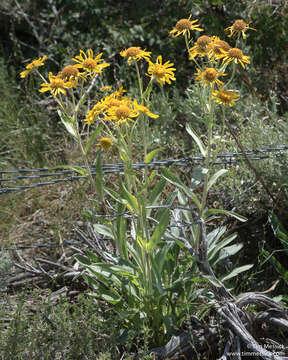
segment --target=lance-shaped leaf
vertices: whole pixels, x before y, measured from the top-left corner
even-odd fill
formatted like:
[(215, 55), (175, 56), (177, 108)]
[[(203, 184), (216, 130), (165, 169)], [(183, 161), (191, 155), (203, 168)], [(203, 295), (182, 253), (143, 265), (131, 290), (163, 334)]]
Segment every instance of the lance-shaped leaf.
[(169, 210), (167, 209), (164, 210), (162, 214), (156, 227), (149, 241), (148, 248), (150, 253), (153, 252), (158, 243), (159, 243), (169, 224), (170, 216)]
[(120, 186), (122, 191), (121, 194), (123, 198), (122, 199), (123, 202), (132, 213), (135, 212), (138, 216), (139, 214), (138, 202), (135, 196), (128, 191), (123, 183), (121, 183)]
[(146, 155), (145, 158), (145, 163), (148, 164), (150, 163), (155, 156), (159, 151), (163, 150), (163, 147), (159, 148), (158, 148), (154, 150), (153, 150)]
[(80, 175), (84, 176), (88, 176), (89, 175), (87, 169), (80, 166), (75, 166), (77, 165), (72, 166), (68, 165), (62, 165), (60, 166), (59, 166), (51, 168), (52, 169), (60, 169), (58, 168), (64, 169), (68, 169), (80, 174)]
[(210, 209), (205, 212), (204, 217), (207, 218), (211, 215), (220, 214), (222, 214), (233, 217), (242, 222), (248, 221), (247, 220), (247, 218), (234, 212), (226, 210), (220, 209)]
[(70, 118), (60, 110), (57, 110), (57, 111), (62, 123), (63, 123), (67, 130), (73, 137), (77, 139), (77, 132), (75, 128), (74, 122), (73, 122), (72, 118)]
[(87, 154), (91, 146), (94, 142), (96, 138), (99, 133), (103, 128), (103, 125), (102, 124), (96, 128), (92, 133), (92, 134), (89, 139), (84, 149), (84, 153)]
[(220, 170), (216, 172), (216, 173), (212, 175), (208, 182), (207, 189), (208, 192), (210, 188), (216, 183), (217, 179), (227, 172), (229, 170), (224, 169), (220, 169)]
[(206, 152), (205, 147), (199, 136), (196, 133), (191, 127), (190, 124), (187, 123), (186, 126), (186, 130), (188, 133), (194, 140), (197, 144), (203, 157), (206, 157)]
[(241, 273), (246, 271), (250, 269), (254, 266), (253, 264), (250, 264), (246, 265), (238, 267), (231, 272), (226, 276), (221, 279), (222, 282), (232, 278), (235, 277)]
[(96, 175), (95, 176), (95, 181), (99, 197), (102, 202), (104, 201), (103, 184), (103, 176), (102, 169), (101, 152), (102, 154), (101, 149), (99, 149), (96, 155), (95, 164)]
[(178, 188), (182, 189), (188, 197), (192, 199), (199, 210), (201, 207), (200, 201), (199, 201), (197, 197), (188, 187), (184, 185), (180, 179), (172, 173), (169, 169), (165, 168), (162, 168), (161, 171), (162, 174), (166, 180), (173, 184)]

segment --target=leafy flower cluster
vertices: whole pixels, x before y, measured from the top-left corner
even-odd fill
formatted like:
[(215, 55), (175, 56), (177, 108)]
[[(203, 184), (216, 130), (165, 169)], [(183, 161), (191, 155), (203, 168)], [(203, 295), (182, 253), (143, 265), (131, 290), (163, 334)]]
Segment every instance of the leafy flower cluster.
[[(203, 35), (199, 37), (195, 43), (191, 47), (190, 32), (191, 30), (204, 31), (198, 25), (196, 20), (191, 21), (191, 14), (188, 19), (180, 19), (169, 34), (175, 37), (180, 35), (184, 35), (187, 48), (189, 55), (189, 60), (194, 61), (197, 67), (196, 80), (202, 83), (206, 88), (208, 85), (212, 93), (212, 97), (216, 102), (225, 106), (231, 106), (235, 104), (235, 101), (239, 100), (240, 96), (235, 90), (226, 90), (227, 84), (230, 84), (235, 74), (235, 65), (240, 64), (245, 70), (245, 65), (250, 63), (250, 57), (243, 54), (242, 50), (237, 47), (231, 47), (226, 41), (222, 40), (217, 36), (211, 36)], [(244, 20), (236, 20), (233, 25), (225, 29), (225, 30), (230, 32), (229, 37), (236, 35), (239, 41), (241, 34), (244, 40), (245, 39), (247, 30), (255, 30), (248, 25)], [(218, 77), (228, 76), (224, 72), (228, 64), (233, 63), (233, 67), (232, 76), (226, 85)], [(200, 67), (200, 62), (197, 61), (197, 58), (201, 58), (201, 63), (205, 65)], [(218, 85), (218, 89), (214, 87)], [(205, 63), (205, 57), (207, 60)]]
[(141, 112), (147, 115), (152, 118), (158, 118), (158, 115), (154, 114), (146, 107), (144, 105), (138, 104), (137, 100), (121, 95), (126, 91), (121, 87), (116, 91), (97, 102), (92, 109), (88, 111), (85, 119), (83, 120), (90, 125), (95, 123), (96, 119), (100, 117), (103, 121), (112, 121), (116, 123), (116, 127), (123, 123), (127, 123), (128, 121), (132, 121), (139, 116)]

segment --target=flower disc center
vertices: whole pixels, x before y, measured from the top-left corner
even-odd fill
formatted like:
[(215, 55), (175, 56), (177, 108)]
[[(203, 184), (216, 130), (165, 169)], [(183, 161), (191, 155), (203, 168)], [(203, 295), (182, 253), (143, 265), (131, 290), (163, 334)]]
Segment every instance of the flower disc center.
[(97, 64), (95, 60), (93, 59), (87, 58), (89, 59), (84, 60), (83, 63), (82, 62), (84, 68), (90, 70), (90, 71), (94, 70), (97, 66)]
[(236, 20), (233, 25), (234, 30), (239, 31), (243, 31), (246, 27), (247, 26), (245, 22), (242, 20)]
[(128, 118), (131, 112), (132, 111), (128, 108), (130, 107), (125, 106), (121, 106), (116, 109), (115, 114), (118, 119)]
[(157, 64), (154, 69), (154, 71), (153, 71), (155, 75), (160, 77), (165, 75), (166, 71), (165, 67), (163, 65)]
[(207, 68), (205, 71), (205, 75), (204, 76), (207, 81), (211, 82), (215, 80), (217, 76), (217, 71), (215, 69), (211, 68)]
[(191, 21), (187, 19), (183, 19), (179, 20), (176, 24), (176, 26), (175, 26), (178, 31), (189, 30), (191, 29)]
[(240, 49), (236, 48), (233, 48), (229, 50), (228, 53), (228, 57), (233, 58), (242, 59), (243, 57), (243, 53)]
[(141, 51), (141, 50), (136, 47), (131, 47), (127, 49), (126, 53), (128, 57), (134, 57), (138, 55)]

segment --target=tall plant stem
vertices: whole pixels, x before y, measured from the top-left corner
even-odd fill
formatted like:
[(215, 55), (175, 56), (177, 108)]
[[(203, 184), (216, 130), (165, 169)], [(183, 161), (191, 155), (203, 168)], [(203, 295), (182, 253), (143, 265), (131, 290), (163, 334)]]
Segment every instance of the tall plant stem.
[(140, 93), (141, 101), (143, 101), (143, 85), (142, 80), (140, 74), (139, 68), (137, 63), (135, 60), (135, 65), (137, 76), (138, 82)]
[[(211, 100), (210, 96), (209, 103), (209, 108), (208, 129), (206, 153), (206, 155), (204, 165), (206, 169), (210, 169), (211, 163), (211, 153), (212, 137), (213, 133), (214, 111), (214, 104)], [(203, 219), (204, 211), (205, 211), (208, 193), (208, 183), (210, 174), (209, 170), (205, 175), (202, 194), (201, 206), (199, 210), (199, 215), (200, 219)], [(197, 234), (197, 236), (195, 246), (195, 250), (198, 251), (201, 244), (202, 233), (200, 227), (199, 228)]]
[(96, 194), (97, 192), (97, 186), (95, 181), (92, 175), (90, 166), (89, 165), (88, 159), (82, 144), (81, 137), (80, 135), (78, 125), (76, 130), (77, 132), (77, 139), (81, 152), (82, 157), (85, 165), (86, 169), (87, 170), (90, 181), (91, 184)]

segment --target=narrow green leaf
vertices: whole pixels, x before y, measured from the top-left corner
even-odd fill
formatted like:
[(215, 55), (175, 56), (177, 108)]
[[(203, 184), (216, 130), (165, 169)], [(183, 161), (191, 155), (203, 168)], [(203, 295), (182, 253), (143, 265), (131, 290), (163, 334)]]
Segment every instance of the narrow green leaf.
[(225, 247), (221, 249), (219, 255), (217, 256), (215, 261), (212, 261), (213, 265), (215, 265), (220, 261), (224, 260), (226, 258), (234, 255), (240, 251), (243, 247), (243, 244), (241, 243), (237, 244), (234, 244), (230, 246)]
[(217, 180), (217, 179), (227, 172), (229, 171), (225, 169), (220, 169), (220, 170), (216, 172), (216, 173), (212, 175), (208, 182), (207, 191), (209, 191), (209, 190), (214, 184)]
[(88, 174), (87, 169), (80, 166), (60, 165), (62, 166), (59, 166), (51, 168), (52, 169), (66, 169), (71, 170), (78, 173), (83, 176), (88, 176)]
[(98, 224), (94, 224), (93, 227), (95, 231), (103, 235), (113, 239), (114, 237), (113, 233), (110, 227), (106, 225)]
[(94, 142), (96, 138), (99, 133), (103, 128), (103, 125), (102, 124), (96, 128), (93, 132), (88, 141), (84, 149), (84, 153), (87, 154), (90, 148)]
[(186, 130), (188, 133), (194, 140), (197, 144), (203, 157), (206, 157), (206, 152), (205, 147), (199, 136), (196, 133), (191, 127), (189, 123), (187, 123), (186, 126)]
[(162, 147), (160, 148), (156, 148), (158, 149), (153, 150), (146, 155), (145, 158), (145, 163), (149, 164), (157, 153), (165, 148)]
[(223, 236), (227, 228), (226, 226), (220, 226), (218, 227), (207, 234), (207, 236), (208, 248), (210, 249), (214, 248), (215, 244), (218, 243), (219, 239)]
[(77, 255), (75, 255), (76, 260), (81, 264), (85, 266), (87, 265), (91, 265), (91, 261), (86, 257), (79, 254)]
[(95, 165), (96, 174), (95, 177), (95, 181), (99, 197), (102, 202), (104, 201), (103, 184), (103, 177), (102, 168), (101, 153), (102, 153), (101, 149), (99, 149), (96, 154)]
[(214, 285), (214, 286), (219, 288), (219, 287), (223, 286), (220, 281), (216, 278), (212, 276), (208, 275), (206, 275), (202, 274), (203, 278), (207, 280), (213, 285)]
[(105, 188), (105, 192), (115, 200), (115, 201), (120, 202), (121, 202), (121, 200), (118, 192), (115, 191), (111, 189), (107, 188)]
[(162, 178), (161, 178), (154, 187), (150, 194), (149, 199), (149, 205), (155, 205), (155, 203), (162, 192), (165, 186), (166, 182), (166, 180)]
[(158, 243), (159, 243), (169, 224), (170, 217), (170, 213), (168, 209), (165, 209), (165, 210), (162, 214), (158, 224), (157, 225), (149, 241), (148, 248), (149, 248), (149, 252), (153, 252)]
[[(128, 259), (127, 242), (126, 236), (127, 222), (126, 218), (122, 216), (117, 216), (116, 225), (116, 230), (117, 246), (119, 250), (120, 256), (124, 258), (124, 259)], [(117, 210), (117, 214), (120, 214), (124, 212), (125, 208), (125, 207), (122, 203), (118, 203)]]
[(69, 119), (61, 110), (57, 110), (57, 111), (62, 123), (63, 123), (67, 130), (73, 137), (77, 139), (77, 133), (75, 127), (73, 123), (72, 118)]
[(237, 236), (237, 235), (238, 234), (234, 233), (232, 234), (216, 244), (217, 245), (211, 246), (209, 247), (208, 254), (208, 259), (211, 260), (214, 258), (217, 253), (227, 245), (233, 241)]
[(134, 212), (138, 215), (139, 215), (139, 211), (138, 204), (136, 197), (133, 195), (128, 191), (123, 183), (120, 183), (121, 191), (122, 189), (121, 195), (125, 198), (122, 200), (126, 200), (124, 202), (125, 204), (132, 213), (134, 209)]
[(166, 168), (162, 168), (161, 171), (162, 174), (166, 180), (173, 184), (178, 188), (182, 189), (188, 197), (192, 199), (199, 210), (201, 207), (200, 201), (199, 201), (197, 197), (188, 187), (184, 185), (178, 177), (173, 174), (170, 170)]
[(247, 218), (234, 212), (226, 210), (220, 209), (210, 209), (206, 211), (204, 215), (205, 215), (205, 218), (207, 218), (211, 215), (219, 214), (223, 214), (229, 216), (231, 216), (242, 222), (248, 221), (247, 220)]
[(247, 264), (249, 265), (246, 265), (238, 267), (235, 269), (229, 274), (221, 279), (222, 282), (237, 276), (239, 274), (243, 272), (247, 271), (253, 267), (255, 265), (251, 264)]

